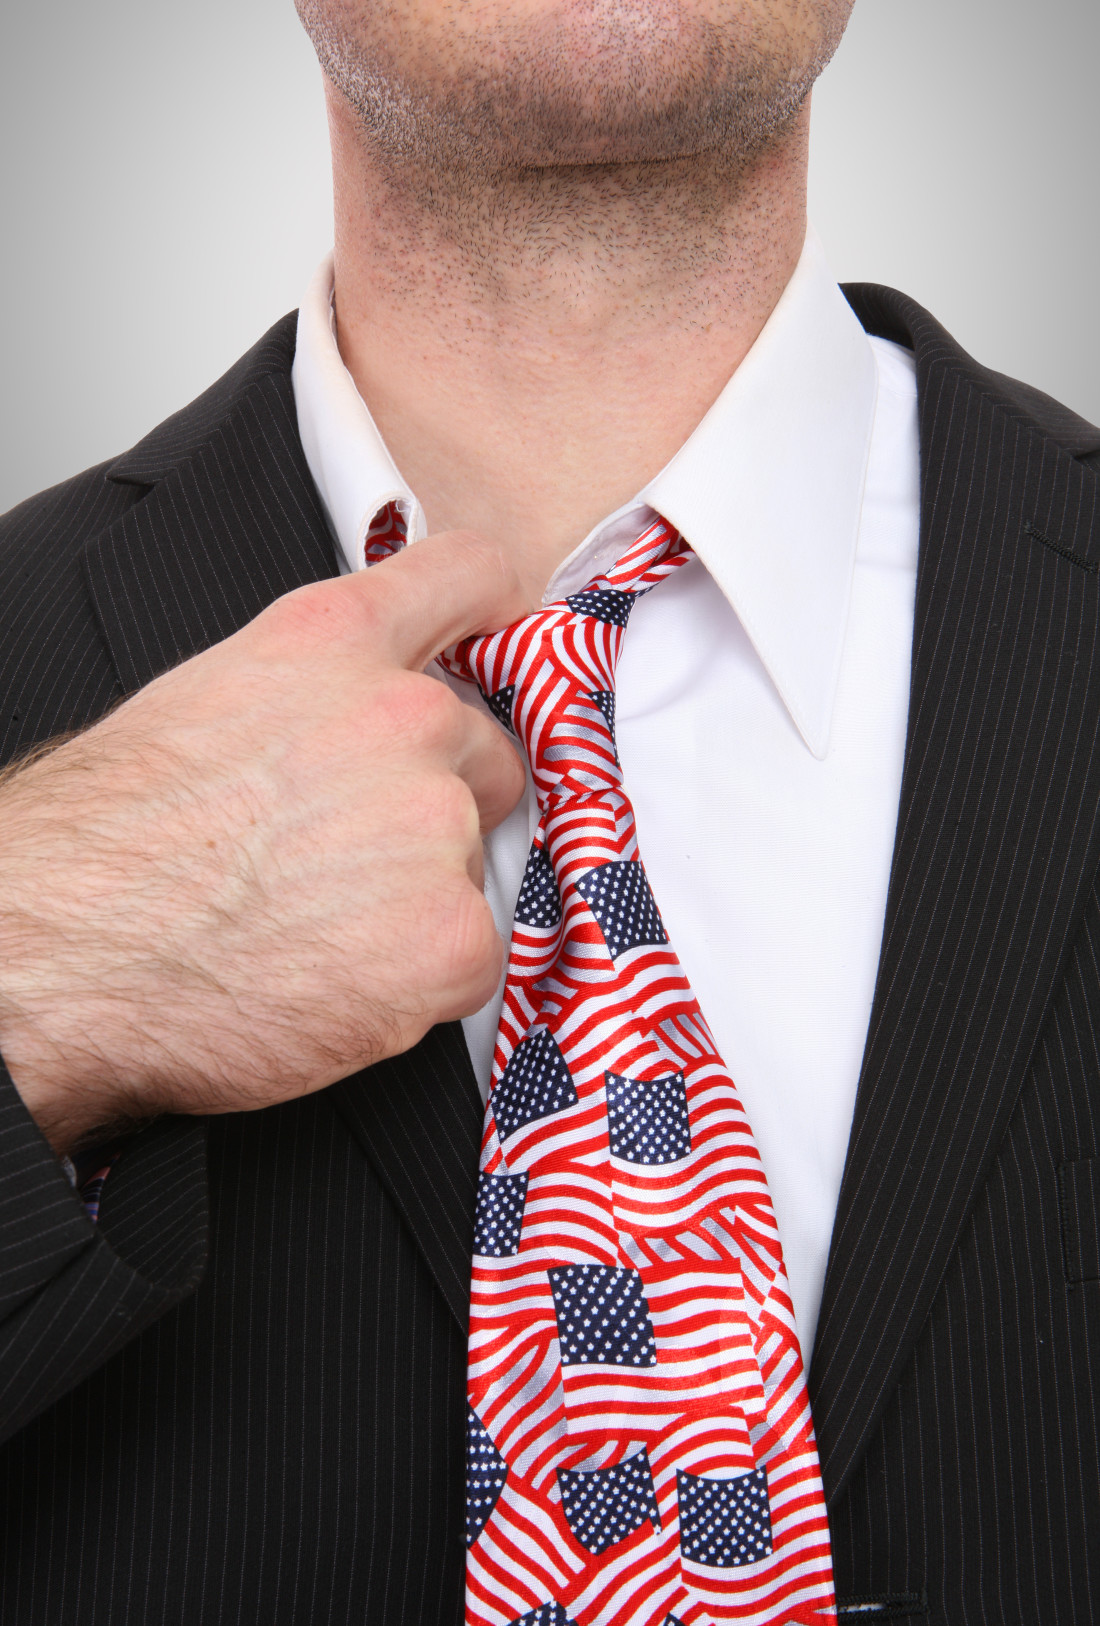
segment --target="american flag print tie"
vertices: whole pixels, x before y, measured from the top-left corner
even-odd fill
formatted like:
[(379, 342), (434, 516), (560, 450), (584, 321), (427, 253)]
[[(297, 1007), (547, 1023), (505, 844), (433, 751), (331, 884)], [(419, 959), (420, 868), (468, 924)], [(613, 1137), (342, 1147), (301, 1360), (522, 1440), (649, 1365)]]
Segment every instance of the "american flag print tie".
[(666, 933), (641, 860), (615, 744), (615, 666), (634, 601), (689, 560), (689, 545), (658, 518), (604, 576), (502, 632), (464, 642), (443, 663), (478, 684), (491, 709), (526, 746), (541, 814), (518, 899), (481, 1151), (468, 1349), (466, 1626), (720, 1626), (720, 1622), (820, 1624), (835, 1618), (828, 1528), (808, 1397), (777, 1229), (760, 1159), (740, 1100)]

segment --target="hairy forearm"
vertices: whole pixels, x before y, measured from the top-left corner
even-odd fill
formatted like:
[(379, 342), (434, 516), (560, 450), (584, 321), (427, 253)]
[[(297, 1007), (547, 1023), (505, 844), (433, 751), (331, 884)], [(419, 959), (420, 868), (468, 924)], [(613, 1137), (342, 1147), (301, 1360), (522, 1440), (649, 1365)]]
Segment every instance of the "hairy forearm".
[(502, 947), (480, 888), (480, 832), (504, 818), (524, 788), (523, 768), (502, 730), (419, 669), (464, 631), (519, 614), (524, 600), (498, 555), (470, 538), (431, 540), (359, 577), (321, 583), (286, 596), (238, 634), (160, 677), (87, 731), (9, 772), (0, 783), (0, 1049), (22, 1098), (57, 1152), (116, 1125), (159, 1116), (249, 1110), (308, 1093), (416, 1042), (429, 1026), (476, 1009), (497, 984)]
[[(0, 774), (0, 1051), (23, 1101), (56, 1152), (65, 1155), (102, 1130), (109, 1133), (148, 1116), (149, 1109), (136, 1101), (126, 1102), (124, 1081), (115, 1078), (110, 1063), (110, 996), (78, 900), (64, 898), (64, 878), (73, 852), (82, 845), (80, 788), (86, 786), (93, 747), (81, 742), (55, 756), (71, 736), (36, 748)], [(110, 896), (98, 900), (104, 918), (111, 919)]]

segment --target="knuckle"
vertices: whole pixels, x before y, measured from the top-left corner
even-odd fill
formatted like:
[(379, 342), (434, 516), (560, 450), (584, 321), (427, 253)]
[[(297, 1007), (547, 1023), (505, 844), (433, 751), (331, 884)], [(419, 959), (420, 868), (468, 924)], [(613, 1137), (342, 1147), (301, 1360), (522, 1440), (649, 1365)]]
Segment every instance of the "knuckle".
[(479, 814), (471, 792), (456, 776), (444, 774), (409, 775), (405, 785), (401, 813), (405, 832), (411, 843), (409, 853), (438, 858), (449, 863), (454, 861), (456, 847), (466, 850), (477, 838), (480, 828)]
[(395, 672), (388, 686), (384, 702), (391, 715), (392, 724), (400, 736), (413, 741), (423, 749), (441, 749), (449, 746), (461, 729), (463, 705), (444, 683), (423, 674)]
[(256, 625), (280, 651), (334, 646), (353, 636), (362, 637), (364, 608), (359, 596), (342, 590), (342, 582), (335, 580), (308, 584), (282, 596), (260, 614)]
[(476, 837), (480, 827), (480, 820), (475, 800), (468, 786), (455, 775), (441, 775), (433, 779), (429, 794), (429, 808), (434, 823), (449, 836), (456, 836), (468, 843)]
[(475, 532), (462, 529), (440, 534), (440, 539), (445, 543), (450, 554), (454, 557), (460, 556), (466, 562), (476, 567), (480, 566), (485, 560), (496, 557), (497, 548)]
[(526, 788), (527, 774), (525, 763), (519, 752), (505, 740), (501, 763), (500, 780), (501, 790), (509, 800), (509, 811), (515, 806)]
[(520, 579), (513, 556), (497, 543), (492, 542), (473, 532), (459, 531), (448, 534), (446, 541), (453, 562), (468, 575), (474, 585), (479, 588), (491, 583), (495, 590), (506, 589), (512, 592), (520, 591)]
[(483, 833), (497, 827), (517, 806), (526, 789), (526, 775), (523, 763), (505, 741), (498, 756), (494, 758), (491, 774), (487, 775), (479, 789), (478, 804)]
[(490, 997), (498, 983), (504, 947), (496, 928), (491, 909), (483, 894), (469, 883), (457, 894), (452, 907), (452, 936), (455, 965), (459, 980), (480, 1006)]

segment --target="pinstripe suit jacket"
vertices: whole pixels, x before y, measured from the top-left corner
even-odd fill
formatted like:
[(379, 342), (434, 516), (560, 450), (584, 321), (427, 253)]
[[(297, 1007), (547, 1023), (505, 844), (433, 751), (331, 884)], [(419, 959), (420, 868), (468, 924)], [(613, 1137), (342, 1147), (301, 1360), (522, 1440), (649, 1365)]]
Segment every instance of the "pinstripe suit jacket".
[[(882, 956), (810, 1379), (833, 1528), (841, 1619), (1082, 1626), (1100, 1617), (1100, 485), (1100, 433), (1045, 397), (979, 367), (911, 300), (865, 285), (848, 293), (865, 326), (916, 351), (922, 459), (922, 526), (907, 754)], [(415, 1049), (302, 1102), (210, 1121), (162, 1120), (134, 1138), (109, 1180), (96, 1230), (4, 1075), (0, 1084), (0, 1614), (4, 1626), (230, 1626), (437, 1626), (461, 1618), (464, 1335), (480, 1108), (460, 1028), (438, 1027)], [(289, 376), (295, 324), (285, 318), (213, 389), (123, 457), (29, 501), (0, 523), (0, 761), (57, 732), (82, 726), (171, 664), (231, 633), (277, 595), (337, 567), (299, 442)]]

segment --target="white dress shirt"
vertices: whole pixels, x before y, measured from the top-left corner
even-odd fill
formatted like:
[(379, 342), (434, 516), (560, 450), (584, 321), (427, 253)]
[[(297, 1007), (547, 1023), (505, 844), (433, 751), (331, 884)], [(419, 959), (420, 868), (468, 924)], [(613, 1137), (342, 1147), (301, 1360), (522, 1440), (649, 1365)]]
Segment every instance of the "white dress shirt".
[[(867, 337), (833, 280), (812, 230), (792, 279), (749, 354), (684, 446), (631, 502), (594, 529), (554, 574), (544, 602), (577, 590), (621, 553), (656, 510), (682, 532), (697, 557), (634, 608), (618, 668), (616, 732), (625, 785), (635, 807), (640, 848), (666, 927), (738, 1089), (753, 1127), (773, 1197), (803, 1352), (812, 1346), (876, 975), (899, 797), (907, 713), (918, 530), (918, 449), (912, 355), (887, 341)], [(347, 569), (362, 569), (364, 537), (379, 508), (395, 500), (406, 515), (410, 541), (424, 535), (424, 520), (341, 360), (334, 332), (331, 259), (321, 267), (301, 308), (293, 380), (304, 449)], [(506, 940), (538, 809), (529, 782), (527, 799), (486, 842), (486, 893)], [(479, 1084), (486, 1093), (502, 989), (464, 1027)], [(471, 686), (455, 683), (472, 705), (482, 703)]]

